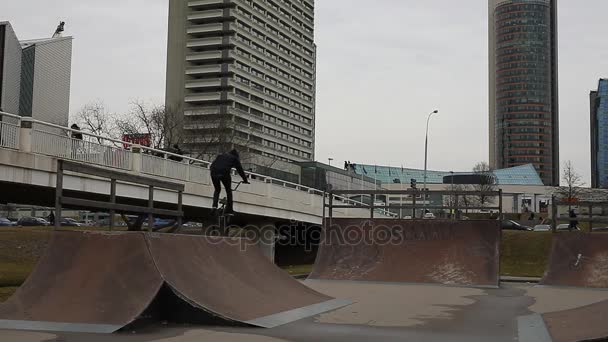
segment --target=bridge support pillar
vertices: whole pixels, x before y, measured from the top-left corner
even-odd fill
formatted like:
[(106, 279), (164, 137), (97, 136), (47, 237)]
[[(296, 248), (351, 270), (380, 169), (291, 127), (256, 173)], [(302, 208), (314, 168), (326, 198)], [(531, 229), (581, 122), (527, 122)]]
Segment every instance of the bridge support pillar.
[(276, 228), (274, 224), (266, 224), (264, 225), (260, 225), (258, 232), (259, 236), (256, 240), (257, 241), (257, 245), (265, 256), (274, 264), (275, 258), (275, 254), (276, 232)]

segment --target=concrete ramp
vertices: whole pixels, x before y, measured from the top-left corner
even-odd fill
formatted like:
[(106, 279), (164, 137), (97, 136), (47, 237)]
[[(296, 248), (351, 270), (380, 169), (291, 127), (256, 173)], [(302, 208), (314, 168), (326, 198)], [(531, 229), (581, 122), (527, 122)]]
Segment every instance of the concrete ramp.
[(600, 288), (608, 288), (608, 234), (604, 233), (563, 232), (554, 235), (552, 249), (548, 267), (543, 278), (540, 283), (541, 285), (583, 287)]
[[(230, 321), (239, 322), (262, 327), (274, 327), (295, 320), (350, 304), (350, 302), (337, 300), (319, 293), (294, 280), (290, 275), (271, 264), (258, 248), (249, 244), (247, 240), (208, 237), (204, 238), (174, 235), (156, 235), (149, 236), (150, 251), (164, 280), (178, 296), (192, 305)], [(287, 316), (292, 317), (286, 321)]]
[(557, 312), (518, 317), (518, 340), (521, 342), (564, 342), (587, 341), (605, 341), (608, 337), (608, 325), (605, 324), (608, 319), (608, 300), (597, 303), (577, 308)]
[(500, 221), (460, 221), (375, 219), (371, 220), (351, 219), (332, 219), (332, 225), (326, 225), (311, 279), (366, 281), (410, 283), (436, 283), (440, 284), (497, 287), (499, 282)]
[[(47, 251), (26, 283), (5, 303), (0, 305), (0, 329), (111, 333), (135, 322), (147, 321), (153, 317), (177, 323), (225, 322), (264, 327), (273, 327), (350, 304), (346, 301), (336, 300), (309, 289), (269, 262), (254, 245), (247, 240), (138, 233), (55, 232)], [(177, 312), (187, 312), (180, 316)]]
[(606, 323), (608, 320), (608, 300), (598, 303), (570, 310), (544, 314), (543, 318), (547, 328), (554, 342), (589, 341), (603, 341), (608, 338), (608, 326)]

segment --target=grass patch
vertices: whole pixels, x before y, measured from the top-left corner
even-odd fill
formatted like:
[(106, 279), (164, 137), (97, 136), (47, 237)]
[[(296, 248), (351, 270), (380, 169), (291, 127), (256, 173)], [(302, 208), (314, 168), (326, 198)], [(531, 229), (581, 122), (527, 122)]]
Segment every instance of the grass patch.
[(535, 232), (513, 231), (503, 231), (501, 250), (501, 275), (506, 276), (535, 277), (542, 277), (548, 264), (552, 241), (552, 236), (551, 232)]
[(308, 274), (312, 272), (313, 265), (302, 265), (290, 266), (292, 265), (284, 267), (283, 266), (283, 270), (287, 271), (290, 275), (297, 275)]
[(49, 242), (51, 229), (45, 228), (30, 228), (9, 227), (0, 229), (0, 287), (5, 287), (20, 286), (29, 275), (44, 252)]
[(5, 301), (13, 295), (17, 289), (17, 287), (0, 287), (0, 302), (4, 302)]

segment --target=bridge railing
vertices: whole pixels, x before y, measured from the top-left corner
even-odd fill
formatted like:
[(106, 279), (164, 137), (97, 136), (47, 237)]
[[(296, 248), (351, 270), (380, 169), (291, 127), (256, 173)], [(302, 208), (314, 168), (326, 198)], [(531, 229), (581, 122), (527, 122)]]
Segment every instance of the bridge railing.
[[(17, 116), (0, 112), (3, 117), (13, 118), (14, 123), (1, 121), (0, 129), (5, 127), (8, 132), (5, 146), (3, 137), (1, 147), (20, 149), (20, 143), (19, 139), (20, 127), (31, 127), (31, 152), (89, 164), (94, 164), (111, 168), (140, 172), (144, 174), (207, 185), (210, 185), (210, 169), (211, 162), (207, 161), (122, 141), (29, 118)], [(319, 196), (331, 196), (323, 191), (298, 184), (251, 172), (246, 172), (252, 181), (276, 185), (284, 188)], [(334, 194), (333, 199), (356, 208), (368, 205), (364, 203)], [(390, 211), (381, 210), (381, 214), (391, 216)], [(4, 131), (0, 131), (4, 138)]]
[(0, 147), (14, 149), (19, 149), (20, 132), (21, 122), (21, 117), (16, 115), (0, 112)]

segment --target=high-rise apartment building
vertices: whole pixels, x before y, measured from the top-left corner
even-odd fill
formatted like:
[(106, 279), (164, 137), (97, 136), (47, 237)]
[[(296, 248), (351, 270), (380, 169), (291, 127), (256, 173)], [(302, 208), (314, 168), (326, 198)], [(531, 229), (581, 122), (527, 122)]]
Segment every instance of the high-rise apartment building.
[(545, 185), (559, 185), (560, 178), (559, 149), (559, 126), (557, 30), (557, 0), (489, 0), (489, 99), (490, 165), (496, 169), (508, 168), (528, 164), (534, 165)]
[(590, 122), (591, 134), (591, 183), (592, 188), (608, 188), (608, 79), (601, 79), (599, 82), (598, 90), (590, 92), (590, 100), (591, 118)]
[(183, 145), (195, 154), (210, 155), (235, 147), (249, 156), (243, 161), (255, 170), (266, 167), (281, 169), (285, 162), (313, 160), (315, 137), (315, 83), (316, 49), (314, 42), (314, 1), (308, 0), (170, 0), (166, 97), (166, 106), (176, 113), (176, 120), (183, 122)]

